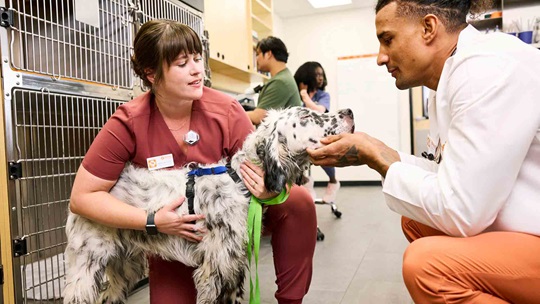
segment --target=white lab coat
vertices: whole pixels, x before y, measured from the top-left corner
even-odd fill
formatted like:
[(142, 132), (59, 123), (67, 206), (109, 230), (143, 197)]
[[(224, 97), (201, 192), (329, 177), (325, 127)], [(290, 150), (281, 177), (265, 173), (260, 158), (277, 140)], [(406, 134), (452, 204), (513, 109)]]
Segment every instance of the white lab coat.
[(442, 160), (439, 165), (432, 161), (401, 153), (401, 161), (391, 165), (384, 180), (383, 189), (388, 206), (398, 213), (440, 230), (451, 236), (471, 236), (486, 231), (512, 231), (529, 233), (540, 236), (540, 51), (505, 33), (482, 34), (470, 25), (460, 33), (456, 53), (447, 60), (443, 69), (436, 94), (429, 100), (430, 138), (434, 144), (429, 151), (435, 155), (435, 146), (440, 141), (442, 147)]

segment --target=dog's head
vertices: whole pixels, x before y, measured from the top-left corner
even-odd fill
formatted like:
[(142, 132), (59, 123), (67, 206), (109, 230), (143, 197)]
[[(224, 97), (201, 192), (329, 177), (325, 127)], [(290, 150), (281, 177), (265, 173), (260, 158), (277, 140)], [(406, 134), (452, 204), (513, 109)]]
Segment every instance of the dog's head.
[(249, 135), (244, 144), (243, 151), (248, 159), (254, 163), (259, 165), (265, 170), (265, 183), (267, 190), (275, 192), (281, 192), (287, 183), (300, 183), (304, 171), (308, 169), (309, 159), (306, 149), (321, 146), (320, 139), (332, 135), (354, 131), (353, 112), (349, 109), (341, 110), (336, 113), (319, 113), (306, 108), (295, 107), (284, 110), (270, 110), (266, 117), (256, 131)]

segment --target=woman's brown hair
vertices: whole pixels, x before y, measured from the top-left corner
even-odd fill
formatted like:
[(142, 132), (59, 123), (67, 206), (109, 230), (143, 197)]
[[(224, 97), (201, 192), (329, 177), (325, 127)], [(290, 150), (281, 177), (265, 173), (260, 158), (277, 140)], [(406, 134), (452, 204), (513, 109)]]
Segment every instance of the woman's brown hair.
[(131, 58), (132, 66), (136, 74), (142, 79), (145, 86), (151, 88), (152, 84), (147, 77), (148, 74), (155, 73), (154, 80), (154, 84), (158, 84), (161, 80), (163, 76), (163, 63), (166, 62), (168, 67), (181, 54), (202, 54), (202, 44), (196, 32), (187, 25), (175, 21), (155, 19), (147, 22), (143, 24), (137, 33), (134, 40), (134, 51)]

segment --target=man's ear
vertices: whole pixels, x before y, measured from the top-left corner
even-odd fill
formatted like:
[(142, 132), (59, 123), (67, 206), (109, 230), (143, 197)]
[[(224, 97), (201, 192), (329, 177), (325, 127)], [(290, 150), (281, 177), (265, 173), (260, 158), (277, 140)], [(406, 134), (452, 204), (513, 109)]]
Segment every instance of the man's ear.
[(422, 37), (426, 43), (426, 44), (430, 44), (437, 35), (437, 33), (440, 29), (441, 25), (440, 21), (438, 17), (432, 14), (427, 14), (422, 20), (422, 24), (423, 28)]
[(146, 77), (150, 83), (154, 84), (155, 82), (155, 71), (152, 69), (148, 68), (144, 70)]

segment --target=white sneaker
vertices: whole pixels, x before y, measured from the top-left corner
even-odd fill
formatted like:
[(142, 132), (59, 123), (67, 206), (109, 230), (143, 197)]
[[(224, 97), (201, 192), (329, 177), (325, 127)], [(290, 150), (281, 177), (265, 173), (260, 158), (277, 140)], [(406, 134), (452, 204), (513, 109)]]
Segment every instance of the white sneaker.
[(323, 201), (327, 203), (330, 203), (335, 202), (338, 190), (340, 189), (340, 183), (338, 180), (337, 183), (328, 183), (325, 193), (323, 197)]
[(308, 177), (308, 181), (307, 183), (303, 185), (308, 191), (314, 200), (316, 199), (316, 193), (314, 189), (314, 179), (310, 176)]

